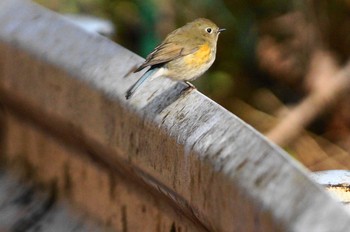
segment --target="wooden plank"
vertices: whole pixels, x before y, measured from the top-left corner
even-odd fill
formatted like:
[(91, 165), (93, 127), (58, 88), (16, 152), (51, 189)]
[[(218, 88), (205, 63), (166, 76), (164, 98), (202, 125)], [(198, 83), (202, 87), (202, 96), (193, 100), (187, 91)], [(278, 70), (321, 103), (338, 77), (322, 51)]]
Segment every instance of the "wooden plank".
[(55, 192), (43, 192), (36, 186), (32, 184), (24, 184), (12, 177), (1, 169), (0, 172), (0, 231), (14, 231), (18, 232), (27, 231), (72, 231), (105, 231), (95, 223), (88, 222), (86, 218), (82, 215), (79, 215), (62, 202), (57, 202)]
[(78, 208), (83, 209), (106, 224), (120, 230), (141, 231), (147, 228), (151, 231), (346, 231), (350, 226), (349, 213), (308, 177), (308, 172), (281, 150), (239, 119), (197, 91), (184, 92), (185, 85), (162, 78), (149, 82), (129, 101), (124, 100), (124, 92), (141, 74), (124, 77), (132, 68), (143, 60), (129, 51), (100, 36), (86, 33), (63, 19), (58, 15), (29, 2), (14, 0), (3, 0), (0, 4), (0, 63), (0, 97), (8, 112), (5, 119), (4, 156), (9, 167), (20, 169), (26, 164), (26, 168), (38, 181), (58, 183), (58, 191)]

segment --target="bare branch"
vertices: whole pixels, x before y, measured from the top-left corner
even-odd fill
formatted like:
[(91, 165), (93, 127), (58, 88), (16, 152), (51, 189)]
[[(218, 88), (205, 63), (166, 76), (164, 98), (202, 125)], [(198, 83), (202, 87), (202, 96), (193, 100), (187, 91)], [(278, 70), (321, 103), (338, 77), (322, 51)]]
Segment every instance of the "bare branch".
[(316, 118), (337, 102), (350, 88), (350, 61), (341, 69), (336, 68), (335, 60), (331, 54), (319, 51), (314, 54), (310, 67), (310, 69), (307, 80), (318, 80), (311, 86), (312, 91), (302, 102), (291, 110), (276, 127), (267, 133), (267, 137), (276, 143), (283, 146), (293, 141), (301, 132), (309, 124)]

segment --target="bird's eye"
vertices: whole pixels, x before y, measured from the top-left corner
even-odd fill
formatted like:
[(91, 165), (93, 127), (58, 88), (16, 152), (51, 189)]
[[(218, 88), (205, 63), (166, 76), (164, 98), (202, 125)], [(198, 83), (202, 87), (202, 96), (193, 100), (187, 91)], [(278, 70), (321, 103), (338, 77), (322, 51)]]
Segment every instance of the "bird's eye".
[(209, 27), (205, 29), (207, 33), (210, 33), (208, 34), (212, 33), (212, 28)]

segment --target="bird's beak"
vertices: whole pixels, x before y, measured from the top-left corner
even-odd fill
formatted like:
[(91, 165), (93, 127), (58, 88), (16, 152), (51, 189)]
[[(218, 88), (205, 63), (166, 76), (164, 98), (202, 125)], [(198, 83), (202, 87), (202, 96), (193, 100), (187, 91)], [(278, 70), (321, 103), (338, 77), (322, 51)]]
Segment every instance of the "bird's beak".
[(222, 32), (226, 30), (225, 28), (219, 28), (218, 31), (218, 33)]

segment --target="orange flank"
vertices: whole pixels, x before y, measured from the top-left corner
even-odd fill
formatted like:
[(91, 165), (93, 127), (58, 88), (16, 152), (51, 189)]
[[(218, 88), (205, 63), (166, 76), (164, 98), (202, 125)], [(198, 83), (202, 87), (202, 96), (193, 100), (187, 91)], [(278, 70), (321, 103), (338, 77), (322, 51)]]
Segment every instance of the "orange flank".
[(197, 67), (203, 65), (204, 65), (210, 61), (211, 49), (208, 43), (204, 43), (206, 44), (200, 46), (200, 47), (195, 53), (185, 56), (184, 59), (185, 63), (193, 67)]

